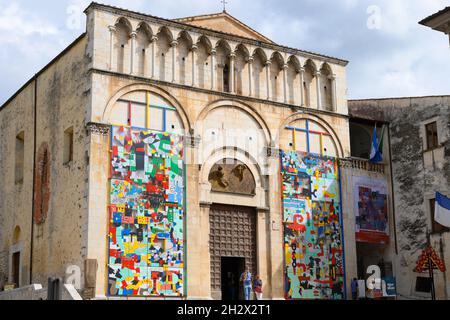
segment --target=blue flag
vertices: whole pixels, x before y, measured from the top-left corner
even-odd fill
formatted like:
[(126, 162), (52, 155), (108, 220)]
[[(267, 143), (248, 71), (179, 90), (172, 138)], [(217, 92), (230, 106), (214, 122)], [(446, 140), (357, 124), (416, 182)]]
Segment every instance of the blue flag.
[(450, 198), (449, 198), (442, 194), (438, 192), (436, 194), (435, 217), (435, 221), (445, 227), (450, 228)]
[(379, 163), (383, 161), (383, 158), (381, 153), (379, 149), (378, 139), (377, 134), (377, 130), (376, 126), (375, 126), (373, 134), (372, 141), (370, 157), (370, 162), (375, 163)]

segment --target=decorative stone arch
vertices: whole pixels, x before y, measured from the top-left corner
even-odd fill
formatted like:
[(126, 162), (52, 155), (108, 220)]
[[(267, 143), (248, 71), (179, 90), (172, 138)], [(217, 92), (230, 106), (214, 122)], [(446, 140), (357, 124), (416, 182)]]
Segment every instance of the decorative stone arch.
[(270, 59), (271, 61), (278, 60), (282, 67), (285, 63), (285, 60), (283, 54), (279, 53), (281, 52), (275, 51), (274, 51), (271, 56)]
[(258, 54), (262, 59), (265, 63), (268, 59), (268, 55), (266, 51), (260, 48), (256, 48), (253, 52), (252, 55), (253, 57)]
[(188, 41), (190, 46), (192, 46), (194, 43), (193, 37), (191, 35), (188, 31), (184, 30), (180, 30), (176, 35), (175, 38), (177, 41), (184, 36)]
[(314, 114), (307, 112), (300, 112), (292, 115), (285, 119), (279, 129), (277, 136), (277, 143), (279, 147), (279, 142), (282, 133), (288, 125), (296, 121), (306, 119), (304, 120), (309, 120), (313, 121), (317, 123), (324, 128), (325, 128), (332, 138), (336, 146), (337, 155), (338, 159), (344, 157), (344, 150), (341, 142), (338, 136), (331, 126), (322, 118)]
[(335, 107), (334, 99), (335, 95), (335, 76), (331, 67), (327, 62), (323, 62), (320, 66), (319, 72), (320, 74), (320, 82), (321, 88), (320, 86), (321, 96), (321, 106), (326, 110), (333, 111)]
[(210, 38), (205, 35), (200, 35), (196, 38), (195, 45), (198, 45), (202, 40), (208, 46), (209, 50), (215, 48), (216, 44), (216, 43), (213, 44)]
[(136, 28), (136, 31), (140, 29), (141, 28), (146, 31), (150, 39), (154, 36), (153, 30), (152, 29), (149, 24), (143, 21), (138, 24)]
[(217, 41), (214, 48), (217, 50), (221, 44), (222, 45), (223, 45), (226, 50), (231, 53), (232, 51), (233, 53), (233, 48), (231, 44), (226, 40), (224, 39), (219, 39), (221, 40)]
[(320, 70), (320, 69), (315, 61), (311, 59), (307, 59), (304, 63), (303, 67), (305, 68), (309, 66), (313, 69), (314, 72), (316, 72)]
[(169, 28), (165, 26), (161, 26), (158, 30), (156, 34), (157, 35), (158, 35), (164, 32), (169, 38), (169, 42), (173, 41), (174, 40), (174, 36), (172, 30)]
[(148, 91), (159, 95), (168, 101), (172, 106), (176, 108), (181, 120), (183, 124), (186, 135), (192, 131), (191, 121), (189, 119), (188, 115), (182, 106), (175, 97), (166, 91), (156, 86), (142, 83), (138, 84), (133, 84), (122, 88), (115, 93), (110, 99), (106, 106), (102, 116), (102, 123), (108, 124), (113, 108), (117, 101), (123, 96), (129, 93), (137, 91)]
[(259, 125), (262, 129), (264, 133), (265, 139), (265, 145), (269, 147), (272, 143), (272, 135), (270, 130), (265, 120), (250, 106), (246, 104), (236, 100), (223, 99), (219, 99), (211, 103), (204, 108), (200, 113), (195, 122), (195, 126), (194, 128), (196, 133), (202, 132), (203, 126), (203, 122), (207, 116), (212, 110), (223, 107), (228, 106), (232, 106), (237, 108), (250, 115)]
[(269, 75), (270, 79), (270, 96), (273, 101), (284, 101), (283, 94), (283, 69), (285, 65), (285, 60), (283, 56), (280, 52), (276, 51), (272, 53), (272, 54), (270, 59), (271, 63), (269, 67), (270, 69)]
[[(201, 166), (200, 178), (199, 199), (200, 204), (210, 204), (214, 203), (221, 204), (236, 205), (236, 197), (239, 197), (240, 205), (262, 209), (268, 207), (267, 199), (265, 195), (266, 185), (262, 172), (261, 167), (253, 157), (243, 150), (233, 147), (225, 147), (214, 150)], [(240, 195), (220, 193), (212, 191), (212, 187), (209, 181), (209, 176), (213, 167), (220, 161), (226, 159), (235, 159), (245, 164), (252, 174), (254, 178), (256, 186), (255, 191), (255, 195)]]
[(125, 17), (119, 17), (118, 19), (117, 17), (115, 24), (114, 22), (114, 26), (116, 26), (122, 23), (123, 24), (128, 28), (129, 33), (130, 33), (134, 30), (133, 26), (130, 21)]
[(301, 69), (303, 65), (302, 63), (298, 57), (294, 55), (292, 55), (287, 58), (286, 63), (292, 62), (291, 63), (298, 69), (295, 71), (300, 71), (300, 67)]
[(321, 70), (323, 69), (328, 71), (331, 75), (335, 73), (334, 72), (332, 65), (331, 65), (327, 62), (322, 62), (321, 64), (320, 62), (319, 69), (317, 70)]
[(241, 49), (245, 54), (247, 59), (248, 58), (249, 58), (251, 54), (251, 50), (243, 43), (237, 43), (235, 47), (235, 51)]

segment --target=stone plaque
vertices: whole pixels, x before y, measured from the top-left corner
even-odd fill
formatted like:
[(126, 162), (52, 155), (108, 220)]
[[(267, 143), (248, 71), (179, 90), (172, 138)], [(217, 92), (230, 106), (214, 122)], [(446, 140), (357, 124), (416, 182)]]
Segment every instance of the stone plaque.
[(217, 192), (250, 195), (255, 195), (256, 182), (253, 175), (248, 167), (240, 161), (233, 159), (224, 159), (214, 165), (209, 175), (209, 181), (212, 187), (212, 191)]

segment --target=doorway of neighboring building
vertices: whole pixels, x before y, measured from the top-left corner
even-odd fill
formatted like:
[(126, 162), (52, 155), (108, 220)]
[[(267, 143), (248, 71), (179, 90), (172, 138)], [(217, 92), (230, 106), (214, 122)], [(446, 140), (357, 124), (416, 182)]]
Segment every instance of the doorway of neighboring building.
[(12, 281), (14, 284), (16, 289), (17, 288), (20, 286), (20, 252), (14, 252), (12, 256)]
[(221, 271), (222, 279), (221, 283), (222, 291), (222, 300), (231, 301), (235, 301), (240, 299), (243, 294), (240, 284), (240, 276), (245, 270), (245, 258), (223, 257), (221, 259)]

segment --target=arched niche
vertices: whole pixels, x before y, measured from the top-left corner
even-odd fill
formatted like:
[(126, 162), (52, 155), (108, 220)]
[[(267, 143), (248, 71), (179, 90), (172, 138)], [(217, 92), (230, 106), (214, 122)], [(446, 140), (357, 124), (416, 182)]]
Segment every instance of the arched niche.
[(13, 234), (12, 244), (15, 245), (19, 244), (19, 243), (21, 240), (21, 230), (20, 226), (16, 226), (14, 229)]
[(295, 114), (284, 121), (279, 133), (279, 143), (280, 149), (287, 151), (294, 151), (303, 152), (325, 156), (338, 158), (343, 156), (343, 150), (339, 139), (335, 132), (328, 123), (319, 117), (311, 114)]
[(227, 159), (222, 159), (214, 164), (208, 176), (208, 180), (211, 185), (211, 191), (216, 192), (254, 196), (256, 191), (256, 181), (249, 167), (243, 162), (236, 159), (229, 158)]
[[(238, 205), (259, 208), (267, 208), (268, 206), (266, 199), (265, 188), (266, 184), (260, 167), (250, 155), (244, 151), (236, 148), (224, 148), (215, 150), (201, 165), (199, 196), (200, 203), (210, 204), (214, 203), (217, 204)], [(235, 185), (239, 184), (240, 174), (239, 170), (243, 170), (238, 166), (243, 166), (246, 168), (242, 179), (248, 179), (248, 189), (253, 189), (254, 182), (254, 192), (236, 192), (231, 189), (231, 192), (217, 189), (217, 186), (213, 186), (216, 173), (218, 166), (228, 161), (231, 163), (225, 174), (232, 174), (236, 178)]]
[[(189, 118), (179, 102), (175, 98), (165, 91), (157, 87), (144, 84), (135, 84), (123, 88), (116, 92), (110, 100), (105, 108), (102, 118), (102, 122), (106, 124), (128, 126), (131, 124), (132, 127), (182, 134), (188, 134), (191, 128)], [(148, 101), (150, 106), (149, 110), (148, 119), (146, 112)], [(130, 101), (131, 103), (131, 119), (129, 119), (130, 111)], [(164, 109), (166, 111), (164, 116)]]
[(235, 148), (244, 150), (255, 160), (257, 164), (264, 168), (267, 160), (264, 153), (264, 148), (270, 145), (271, 141), (271, 137), (269, 129), (264, 121), (253, 109), (248, 106), (236, 101), (226, 100), (221, 100), (213, 103), (204, 109), (199, 116), (195, 125), (195, 132), (202, 137), (199, 147), (199, 160), (201, 164), (215, 150), (222, 148)]

